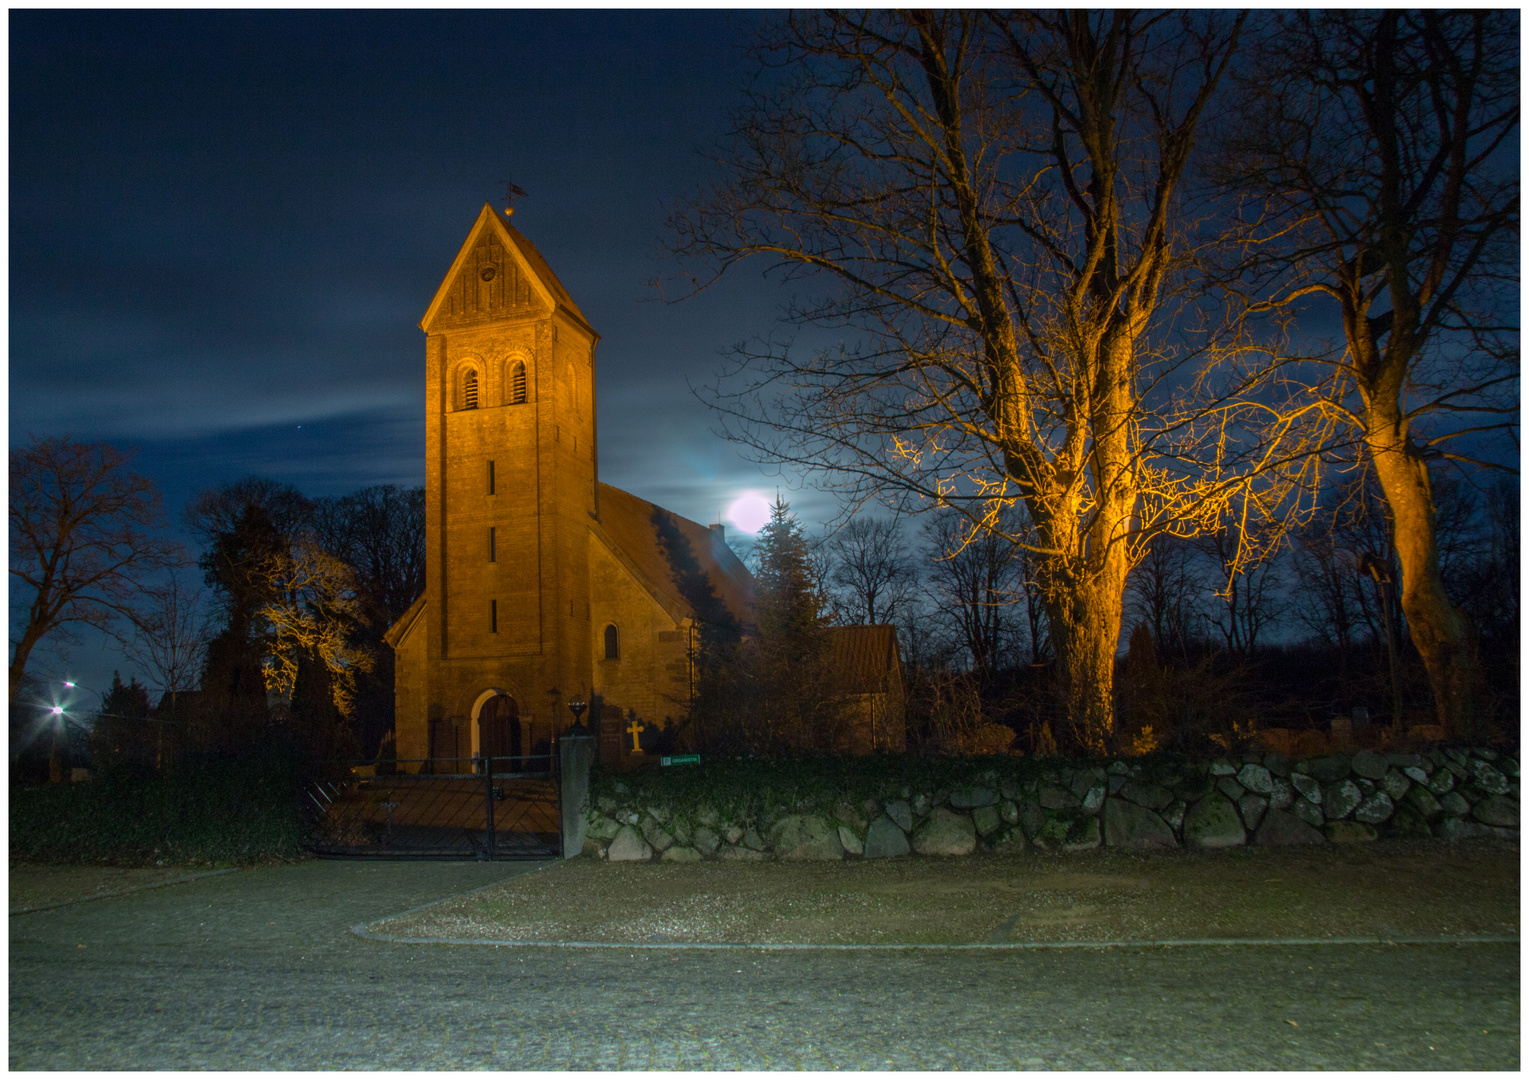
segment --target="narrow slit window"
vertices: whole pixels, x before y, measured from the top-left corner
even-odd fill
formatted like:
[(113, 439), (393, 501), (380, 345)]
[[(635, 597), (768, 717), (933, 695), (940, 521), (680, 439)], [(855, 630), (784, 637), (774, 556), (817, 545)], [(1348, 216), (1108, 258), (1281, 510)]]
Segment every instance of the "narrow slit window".
[(607, 626), (604, 631), (605, 659), (619, 659), (619, 636), (617, 628), (613, 624)]
[(510, 400), (511, 404), (518, 404), (525, 403), (527, 396), (527, 384), (525, 364), (517, 361), (512, 370)]
[(487, 462), (487, 493), (491, 495), (495, 494), (495, 463), (492, 459)]
[(463, 409), (476, 409), (478, 405), (478, 398), (479, 384), (476, 369), (468, 369), (464, 376), (463, 397)]
[(490, 599), (490, 633), (497, 633), (497, 600)]
[(496, 527), (490, 526), (488, 530), (488, 562), (496, 562)]

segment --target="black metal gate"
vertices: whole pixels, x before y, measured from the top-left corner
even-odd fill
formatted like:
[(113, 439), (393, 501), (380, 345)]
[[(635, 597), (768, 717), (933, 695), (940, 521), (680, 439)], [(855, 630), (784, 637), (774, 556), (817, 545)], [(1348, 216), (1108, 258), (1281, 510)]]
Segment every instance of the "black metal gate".
[(511, 757), (382, 761), (353, 767), (347, 780), (314, 782), (307, 793), (312, 826), (308, 848), (321, 857), (450, 858), (487, 860), (561, 857), (562, 835), (558, 761), (555, 753)]

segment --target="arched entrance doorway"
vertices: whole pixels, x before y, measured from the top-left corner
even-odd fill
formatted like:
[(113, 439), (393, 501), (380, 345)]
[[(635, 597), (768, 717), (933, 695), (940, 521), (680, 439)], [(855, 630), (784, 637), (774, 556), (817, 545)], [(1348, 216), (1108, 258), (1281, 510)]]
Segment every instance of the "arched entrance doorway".
[[(481, 704), (478, 715), (479, 735), (478, 743), (480, 758), (519, 758), (522, 753), (522, 739), (517, 704), (512, 697), (501, 693), (490, 697)], [(516, 766), (508, 766), (513, 771)]]

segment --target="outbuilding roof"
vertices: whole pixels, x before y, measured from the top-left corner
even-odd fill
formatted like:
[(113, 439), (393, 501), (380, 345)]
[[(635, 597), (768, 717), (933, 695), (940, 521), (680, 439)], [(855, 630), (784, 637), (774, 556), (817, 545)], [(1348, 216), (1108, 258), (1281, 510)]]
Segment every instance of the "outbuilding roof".
[(889, 680), (901, 670), (895, 625), (856, 625), (831, 627), (827, 630), (830, 644), (832, 668), (846, 695), (884, 693), (889, 689)]

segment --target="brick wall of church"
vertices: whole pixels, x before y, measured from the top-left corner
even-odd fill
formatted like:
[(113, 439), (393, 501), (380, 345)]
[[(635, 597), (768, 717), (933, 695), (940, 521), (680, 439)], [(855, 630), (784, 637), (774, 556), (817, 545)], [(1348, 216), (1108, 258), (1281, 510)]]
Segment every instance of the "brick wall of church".
[(406, 635), (395, 651), (395, 756), (401, 759), (419, 759), (428, 756), (427, 729), (427, 699), (425, 637), (422, 626), (416, 624), (413, 632)]
[[(588, 556), (592, 602), (591, 639), (594, 685), (608, 707), (619, 708), (623, 719), (634, 709), (641, 722), (653, 729), (663, 729), (666, 717), (682, 715), (688, 707), (689, 685), (686, 651), (687, 620), (679, 622), (659, 605), (597, 537), (590, 535)], [(618, 659), (605, 659), (605, 627), (616, 626), (618, 637)]]

